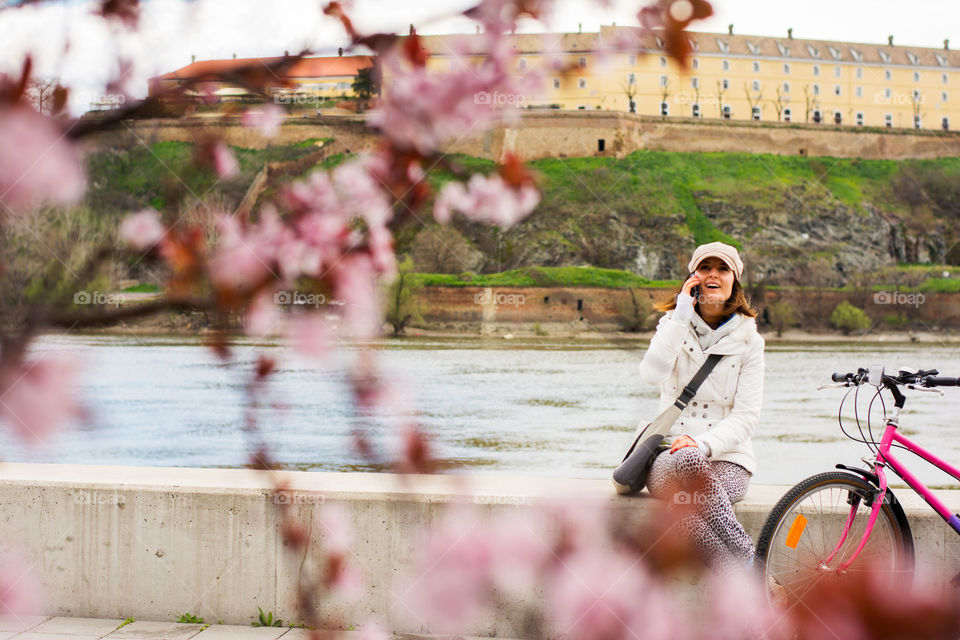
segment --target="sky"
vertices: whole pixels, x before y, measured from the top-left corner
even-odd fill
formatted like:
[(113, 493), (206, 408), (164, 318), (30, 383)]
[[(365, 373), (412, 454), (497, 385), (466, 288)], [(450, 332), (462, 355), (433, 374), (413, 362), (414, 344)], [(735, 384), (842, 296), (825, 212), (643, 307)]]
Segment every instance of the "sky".
[[(346, 42), (340, 25), (322, 14), (322, 0), (145, 0), (139, 33), (132, 35), (119, 28), (111, 28), (91, 15), (97, 3), (90, 0), (48, 1), (19, 8), (0, 9), (0, 73), (17, 70), (26, 52), (33, 54), (39, 74), (56, 77), (74, 88), (72, 106), (88, 105), (102, 93), (104, 85), (115, 74), (117, 53), (133, 61), (133, 73), (127, 90), (134, 96), (145, 95), (147, 78), (185, 66), (194, 55), (199, 59), (270, 56), (309, 48), (321, 54), (336, 54), (337, 47)], [(692, 31), (725, 32), (732, 23), (736, 34), (784, 37), (789, 26), (796, 37), (881, 44), (894, 34), (896, 44), (941, 48), (946, 37), (960, 49), (960, 0), (804, 0), (798, 3), (773, 0), (712, 0), (716, 16), (692, 25)], [(475, 32), (475, 23), (457, 14), (476, 3), (462, 0), (352, 0), (351, 16), (360, 30), (406, 33), (412, 22), (422, 34)], [(648, 0), (557, 0), (549, 23), (524, 22), (520, 31), (597, 31), (601, 24), (636, 25), (636, 13)], [(0, 7), (12, 4), (0, 0)]]

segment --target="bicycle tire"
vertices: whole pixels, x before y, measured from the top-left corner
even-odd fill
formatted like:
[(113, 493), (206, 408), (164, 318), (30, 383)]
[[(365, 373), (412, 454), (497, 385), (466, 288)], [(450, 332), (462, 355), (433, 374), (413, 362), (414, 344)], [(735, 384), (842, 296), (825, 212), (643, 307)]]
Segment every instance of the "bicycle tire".
[[(833, 568), (852, 554), (860, 542), (870, 510), (864, 503), (866, 496), (877, 488), (859, 476), (842, 472), (826, 472), (808, 478), (795, 486), (779, 500), (766, 520), (757, 543), (756, 554), (761, 563), (765, 581), (775, 580), (784, 590), (787, 601), (799, 601), (814, 585), (827, 576), (843, 577), (836, 572), (823, 568), (822, 561), (832, 552), (839, 540), (849, 511), (854, 505), (849, 500), (857, 501), (857, 511), (852, 528), (837, 555), (830, 564)], [(888, 489), (870, 537), (861, 553), (849, 568), (849, 572), (869, 570), (890, 574), (888, 580), (902, 586), (912, 580), (914, 561), (913, 539), (907, 519), (893, 493)]]

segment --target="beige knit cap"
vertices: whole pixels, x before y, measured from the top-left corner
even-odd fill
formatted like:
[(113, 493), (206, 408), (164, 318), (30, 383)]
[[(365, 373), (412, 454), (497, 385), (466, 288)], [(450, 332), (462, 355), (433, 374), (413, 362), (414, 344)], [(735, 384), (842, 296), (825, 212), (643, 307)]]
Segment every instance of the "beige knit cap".
[(721, 259), (733, 272), (738, 281), (740, 281), (744, 266), (736, 248), (730, 245), (720, 242), (714, 242), (701, 245), (696, 248), (688, 265), (688, 271), (692, 273), (705, 258), (714, 257)]

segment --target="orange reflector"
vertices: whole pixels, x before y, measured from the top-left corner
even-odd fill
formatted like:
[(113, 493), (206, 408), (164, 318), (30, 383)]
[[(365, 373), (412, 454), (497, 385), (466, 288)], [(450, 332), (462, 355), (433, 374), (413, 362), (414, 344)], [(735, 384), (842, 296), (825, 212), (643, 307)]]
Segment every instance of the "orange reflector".
[(796, 548), (798, 543), (807, 523), (807, 519), (802, 514), (798, 514), (794, 520), (789, 530), (785, 541), (785, 545), (791, 548)]

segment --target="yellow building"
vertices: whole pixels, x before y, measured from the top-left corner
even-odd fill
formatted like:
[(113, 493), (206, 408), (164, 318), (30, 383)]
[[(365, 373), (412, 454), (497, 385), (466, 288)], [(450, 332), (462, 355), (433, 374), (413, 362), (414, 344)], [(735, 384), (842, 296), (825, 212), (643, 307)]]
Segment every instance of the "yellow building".
[[(719, 118), (855, 126), (936, 129), (960, 128), (960, 53), (948, 49), (948, 42), (940, 49), (800, 39), (701, 33), (688, 34), (693, 51), (688, 70), (682, 71), (663, 51), (663, 43), (655, 33), (642, 34), (638, 28), (603, 26), (598, 33), (556, 34), (519, 34), (508, 36), (517, 55), (517, 73), (538, 69), (546, 70), (546, 85), (537, 95), (526, 95), (516, 100), (529, 107), (630, 111), (631, 96), (637, 114), (672, 117)], [(430, 68), (447, 71), (465, 58), (474, 65), (482, 59), (479, 49), (458, 55), (451, 41), (465, 36), (420, 36), (431, 57)], [(573, 71), (565, 75), (548, 71), (559, 57)], [(389, 91), (389, 76), (383, 86)]]

